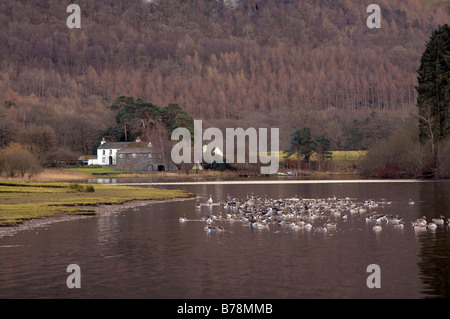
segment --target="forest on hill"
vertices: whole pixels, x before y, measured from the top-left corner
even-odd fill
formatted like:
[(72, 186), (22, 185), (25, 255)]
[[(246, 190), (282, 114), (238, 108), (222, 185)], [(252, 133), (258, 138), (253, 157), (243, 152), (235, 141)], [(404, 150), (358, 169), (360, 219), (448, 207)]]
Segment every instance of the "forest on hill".
[(366, 26), (367, 6), (374, 1), (336, 0), (240, 0), (238, 6), (233, 7), (216, 0), (81, 0), (77, 2), (81, 9), (81, 29), (68, 29), (66, 8), (72, 1), (1, 0), (0, 8), (0, 148), (14, 142), (35, 147), (43, 161), (92, 153), (101, 138), (97, 133), (114, 124), (114, 116), (108, 108), (119, 95), (133, 96), (163, 107), (173, 102), (178, 104), (195, 119), (203, 119), (208, 125), (220, 127), (280, 127), (281, 148), (288, 148), (290, 134), (297, 128), (308, 125), (314, 134), (324, 133), (329, 137), (333, 149), (366, 149), (380, 138), (388, 136), (416, 111), (417, 71), (425, 44), (432, 30), (450, 21), (450, 1), (379, 0), (382, 20), (381, 29), (370, 29)]

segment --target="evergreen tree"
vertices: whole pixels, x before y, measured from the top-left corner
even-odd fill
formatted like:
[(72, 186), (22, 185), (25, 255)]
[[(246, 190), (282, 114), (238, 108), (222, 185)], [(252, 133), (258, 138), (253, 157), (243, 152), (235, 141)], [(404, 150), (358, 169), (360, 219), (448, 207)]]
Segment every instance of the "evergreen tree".
[(168, 167), (168, 155), (169, 151), (168, 147), (172, 144), (170, 137), (173, 130), (179, 127), (184, 127), (193, 133), (193, 118), (176, 103), (171, 103), (165, 107), (160, 107), (152, 103), (142, 101), (142, 99), (136, 99), (126, 96), (119, 96), (109, 108), (111, 110), (116, 113), (115, 118), (117, 125), (100, 131), (99, 134), (105, 134), (110, 137), (124, 137), (125, 142), (131, 137), (141, 136), (146, 142), (158, 142), (162, 157), (166, 167)]
[(330, 151), (331, 143), (324, 133), (321, 134), (316, 136), (315, 137), (315, 153), (316, 151), (319, 166), (319, 170), (323, 170), (325, 161), (332, 158), (332, 154)]
[(417, 105), (418, 109), (419, 125), (419, 133), (421, 142), (430, 141), (434, 158), (437, 159), (437, 143), (450, 136), (450, 116), (449, 112), (450, 100), (450, 27), (446, 24), (433, 31), (430, 39), (427, 43), (426, 48), (421, 58), (421, 62), (418, 71), (418, 85), (416, 89), (418, 93)]
[(293, 154), (297, 154), (298, 168), (301, 156), (305, 156), (304, 157), (305, 162), (309, 167), (311, 154), (314, 150), (314, 142), (311, 136), (310, 127), (306, 126), (301, 129), (297, 129), (292, 133), (290, 142), (291, 144), (290, 149), (286, 151), (287, 154), (283, 157), (288, 158)]

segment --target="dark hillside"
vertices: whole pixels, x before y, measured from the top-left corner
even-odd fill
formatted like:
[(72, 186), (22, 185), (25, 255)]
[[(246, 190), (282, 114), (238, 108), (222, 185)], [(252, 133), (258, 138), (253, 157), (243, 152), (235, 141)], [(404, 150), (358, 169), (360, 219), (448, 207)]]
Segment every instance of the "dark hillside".
[[(12, 141), (24, 143), (43, 126), (54, 133), (57, 155), (90, 153), (97, 141), (97, 131), (111, 125), (112, 118), (106, 108), (119, 95), (135, 96), (162, 106), (175, 101), (195, 118), (207, 120), (216, 125), (232, 125), (278, 126), (282, 128), (282, 136), (285, 140), (295, 126), (309, 123), (316, 132), (325, 126), (335, 148), (353, 148), (349, 142), (354, 120), (368, 124), (364, 129), (381, 126), (382, 134), (388, 134), (394, 119), (402, 118), (415, 107), (416, 70), (428, 36), (437, 26), (450, 21), (449, 1), (435, 5), (429, 1), (410, 0), (406, 1), (379, 0), (382, 11), (382, 29), (369, 29), (366, 25), (368, 1), (341, 0), (337, 1), (317, 0), (302, 1), (288, 0), (242, 0), (235, 9), (219, 1), (189, 0), (142, 1), (138, 0), (81, 0), (77, 2), (82, 10), (81, 29), (69, 29), (66, 25), (68, 1), (1, 0), (0, 7), (0, 147)], [(363, 146), (369, 145), (374, 138), (368, 137)]]

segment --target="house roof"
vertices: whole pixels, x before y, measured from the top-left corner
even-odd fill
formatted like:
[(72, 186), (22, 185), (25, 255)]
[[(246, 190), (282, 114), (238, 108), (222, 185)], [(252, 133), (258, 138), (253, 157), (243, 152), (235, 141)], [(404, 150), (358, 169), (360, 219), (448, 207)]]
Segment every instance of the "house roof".
[(97, 156), (95, 155), (83, 155), (79, 157), (79, 160), (84, 160), (97, 159)]
[(100, 149), (120, 149), (118, 150), (128, 147), (131, 142), (106, 142), (102, 144), (97, 148)]
[(135, 154), (150, 153), (155, 154), (161, 152), (156, 152), (153, 148), (149, 147), (126, 147), (128, 148), (124, 148), (117, 151), (118, 154)]

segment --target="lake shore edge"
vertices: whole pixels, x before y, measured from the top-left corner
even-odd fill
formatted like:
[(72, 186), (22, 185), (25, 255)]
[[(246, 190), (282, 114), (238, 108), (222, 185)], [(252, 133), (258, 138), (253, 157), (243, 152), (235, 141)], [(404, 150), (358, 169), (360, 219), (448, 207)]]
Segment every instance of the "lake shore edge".
[(68, 215), (39, 217), (26, 220), (22, 223), (11, 226), (4, 226), (0, 227), (0, 239), (9, 236), (13, 236), (19, 232), (35, 230), (41, 229), (56, 223), (71, 221), (82, 219), (93, 218), (111, 215), (112, 214), (117, 214), (127, 209), (164, 203), (189, 200), (195, 200), (201, 197), (197, 196), (196, 197), (174, 198), (160, 200), (152, 199), (140, 199), (132, 200), (119, 204), (104, 204), (85, 206), (80, 206), (81, 209), (92, 210), (95, 214)]
[(48, 217), (58, 217), (71, 215), (76, 216), (97, 215), (97, 207), (103, 206), (123, 205), (132, 201), (147, 200), (154, 201), (196, 197), (198, 195), (179, 189), (174, 189), (139, 187), (114, 185), (67, 183), (68, 182), (49, 183), (43, 182), (39, 183), (25, 182), (0, 182), (0, 228), (19, 226), (25, 222), (36, 219)]

